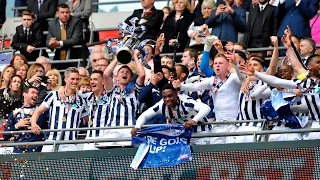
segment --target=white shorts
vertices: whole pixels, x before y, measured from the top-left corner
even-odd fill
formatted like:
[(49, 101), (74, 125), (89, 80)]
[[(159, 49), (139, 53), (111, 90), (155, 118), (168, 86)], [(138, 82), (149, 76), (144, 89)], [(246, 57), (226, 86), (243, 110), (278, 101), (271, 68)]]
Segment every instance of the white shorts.
[[(237, 128), (237, 126), (236, 126), (232, 124), (228, 125), (212, 125), (211, 133), (220, 133), (231, 132), (235, 132)], [(222, 144), (231, 143), (235, 143), (235, 137), (233, 136), (225, 136), (223, 137), (211, 137), (210, 140), (210, 144)]]
[[(243, 132), (250, 131), (252, 132), (257, 131), (261, 131), (262, 127), (260, 126), (238, 126), (237, 130), (234, 132)], [(254, 142), (254, 140), (253, 135), (247, 135), (243, 136), (236, 136), (235, 139), (235, 143), (241, 143)], [(257, 140), (259, 140), (259, 137), (261, 136), (257, 136)]]
[[(312, 133), (307, 132), (306, 133), (302, 133), (303, 140), (309, 140), (316, 139), (320, 139), (320, 132), (310, 132)], [(320, 123), (317, 121), (310, 121), (312, 122), (308, 122), (306, 126), (303, 128), (320, 128)]]
[[(60, 144), (58, 147), (58, 152), (71, 151), (78, 151), (78, 149), (76, 144)], [(54, 148), (53, 145), (44, 145), (41, 152), (54, 152)]]
[[(128, 129), (108, 129), (103, 131), (103, 138), (131, 138), (131, 128), (126, 128)], [(97, 143), (101, 146), (131, 146), (131, 141), (122, 141), (118, 142), (111, 142)]]
[[(287, 134), (270, 134), (268, 140), (269, 142), (276, 141), (289, 141), (302, 140), (302, 137), (300, 133), (289, 133)], [(281, 123), (281, 125), (279, 126), (274, 126), (272, 130), (292, 130), (291, 128), (287, 127), (285, 127), (285, 125)]]

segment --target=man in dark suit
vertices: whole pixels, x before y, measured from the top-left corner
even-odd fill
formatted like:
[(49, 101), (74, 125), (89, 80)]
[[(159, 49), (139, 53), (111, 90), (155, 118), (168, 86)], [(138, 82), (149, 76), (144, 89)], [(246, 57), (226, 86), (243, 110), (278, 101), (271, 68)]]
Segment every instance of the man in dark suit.
[(273, 6), (268, 3), (268, 0), (259, 0), (259, 3), (251, 8), (249, 12), (249, 16), (244, 37), (244, 41), (243, 42), (248, 48), (252, 48), (269, 47), (271, 44), (270, 36), (276, 36), (277, 34), (278, 29), (277, 22), (277, 17), (275, 13), (276, 9), (277, 8)]
[[(70, 50), (70, 59), (78, 59), (82, 58), (85, 60), (89, 55), (89, 51), (87, 47), (84, 43), (83, 34), (83, 25), (81, 19), (72, 16), (68, 5), (64, 4), (60, 4), (57, 9), (57, 18), (53, 19), (54, 20), (49, 21), (49, 27), (47, 39), (46, 44), (50, 49), (56, 49), (54, 59), (64, 60), (66, 59), (67, 51)], [(82, 48), (76, 48), (70, 49), (76, 45), (82, 45)]]
[(35, 15), (36, 21), (40, 23), (43, 30), (43, 31), (47, 31), (48, 29), (48, 24), (47, 19), (50, 18), (54, 18), (55, 16), (56, 9), (58, 4), (57, 0), (29, 0), (28, 3), (27, 9), (30, 10), (35, 13)]
[(311, 31), (309, 23), (310, 19), (312, 19), (317, 13), (319, 2), (318, 0), (287, 0), (282, 3), (280, 0), (280, 4), (278, 6), (278, 17), (281, 18), (281, 21), (277, 36), (281, 38), (284, 34), (285, 29), (289, 26), (293, 34), (300, 38), (307, 37), (311, 37)]
[(11, 45), (13, 49), (18, 50), (29, 60), (27, 61), (35, 61), (39, 56), (39, 52), (34, 49), (43, 45), (42, 40), (43, 33), (39, 23), (36, 23), (33, 11), (25, 10), (22, 13), (22, 25), (17, 26), (16, 28), (16, 32), (13, 38)]
[(156, 0), (141, 0), (141, 4), (143, 8), (144, 9), (140, 9), (134, 10), (133, 14), (126, 19), (125, 22), (130, 25), (129, 19), (130, 21), (133, 17), (137, 17), (139, 19), (138, 20), (135, 25), (144, 25), (147, 29), (146, 33), (142, 36), (141, 40), (150, 39), (156, 40), (158, 34), (163, 21), (163, 17), (164, 15), (162, 10), (157, 10), (154, 6), (154, 1)]

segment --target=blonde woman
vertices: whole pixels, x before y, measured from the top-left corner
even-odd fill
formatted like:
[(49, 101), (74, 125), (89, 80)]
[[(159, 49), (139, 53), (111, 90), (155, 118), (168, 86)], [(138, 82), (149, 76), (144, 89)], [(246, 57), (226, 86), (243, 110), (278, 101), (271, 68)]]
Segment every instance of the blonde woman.
[(53, 69), (49, 70), (46, 74), (47, 78), (48, 76), (47, 90), (52, 91), (56, 91), (60, 88), (62, 84), (62, 80), (60, 72), (56, 69)]
[(47, 95), (48, 93), (46, 85), (47, 84), (46, 80), (47, 78), (43, 75), (45, 75), (45, 71), (43, 66), (41, 64), (37, 63), (33, 64), (32, 64), (29, 69), (27, 75), (27, 79), (24, 84), (25, 87), (31, 87), (29, 86), (37, 87), (38, 89), (38, 95), (37, 106), (41, 106), (40, 105), (43, 101)]
[[(194, 14), (190, 12), (190, 4), (189, 0), (172, 0), (173, 11), (169, 14), (165, 21), (161, 30), (159, 34), (164, 33), (165, 43), (162, 52), (165, 53), (169, 53), (174, 52), (175, 49), (178, 52), (183, 52), (183, 51), (188, 43), (189, 39), (187, 32), (188, 29), (191, 24), (194, 20), (195, 19), (195, 15)], [(178, 47), (176, 46), (177, 41), (181, 45)]]
[(15, 75), (15, 68), (11, 65), (7, 65), (3, 70), (1, 73), (0, 80), (0, 89), (8, 88), (9, 86), (10, 79), (14, 76), (12, 75)]
[(24, 64), (17, 64), (19, 65), (15, 66), (16, 74), (17, 75), (21, 76), (22, 80), (22, 83), (24, 83), (25, 79), (26, 81), (28, 69), (28, 65), (23, 63)]
[[(195, 19), (191, 25), (190, 25), (188, 30), (187, 32), (190, 39), (189, 47), (194, 49), (198, 51), (202, 51), (204, 46), (205, 38), (205, 37), (201, 30), (201, 27), (210, 16), (214, 8), (215, 10), (216, 6), (214, 2), (215, 1), (210, 0), (204, 0), (201, 6), (201, 11), (203, 16)], [(210, 34), (212, 29), (210, 27), (209, 32)]]

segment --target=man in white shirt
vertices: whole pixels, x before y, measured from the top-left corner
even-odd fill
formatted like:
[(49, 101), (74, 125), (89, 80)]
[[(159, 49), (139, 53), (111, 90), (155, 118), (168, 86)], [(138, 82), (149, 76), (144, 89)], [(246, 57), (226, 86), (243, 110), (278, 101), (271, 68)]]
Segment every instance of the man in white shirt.
[[(238, 105), (241, 82), (236, 73), (230, 73), (228, 69), (229, 69), (229, 63), (224, 55), (218, 55), (214, 60), (214, 64), (213, 66), (216, 76), (213, 76), (202, 81), (203, 82), (195, 83), (181, 84), (178, 80), (173, 82), (174, 88), (180, 88), (185, 91), (191, 91), (210, 90), (210, 94), (213, 99), (215, 109), (216, 121), (221, 121), (236, 120), (239, 107)], [(236, 125), (219, 125), (213, 127), (213, 132), (232, 132), (236, 130)], [(234, 143), (234, 137), (216, 137), (212, 143), (216, 144), (225, 143)]]

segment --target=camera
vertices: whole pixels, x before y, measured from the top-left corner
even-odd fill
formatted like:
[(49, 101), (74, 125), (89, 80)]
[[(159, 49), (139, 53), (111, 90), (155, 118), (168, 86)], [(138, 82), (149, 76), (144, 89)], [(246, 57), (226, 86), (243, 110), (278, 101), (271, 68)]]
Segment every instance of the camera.
[(176, 49), (180, 47), (180, 43), (178, 42), (173, 42), (172, 45), (172, 47)]
[(46, 76), (42, 76), (41, 78), (41, 82), (45, 84), (49, 83), (48, 82), (48, 77)]

